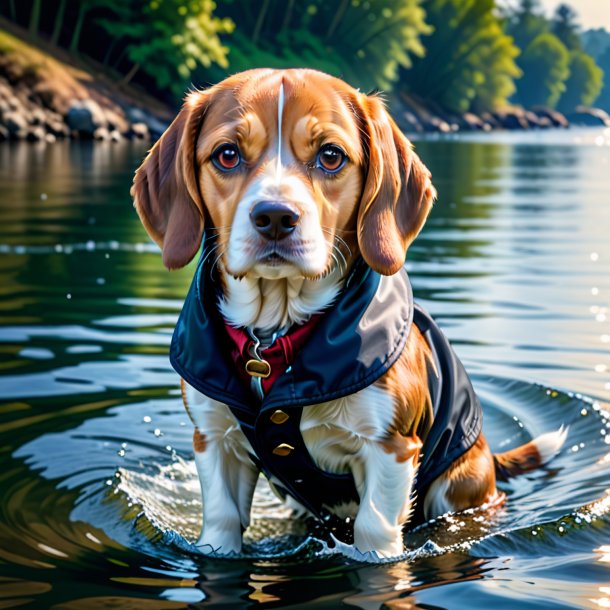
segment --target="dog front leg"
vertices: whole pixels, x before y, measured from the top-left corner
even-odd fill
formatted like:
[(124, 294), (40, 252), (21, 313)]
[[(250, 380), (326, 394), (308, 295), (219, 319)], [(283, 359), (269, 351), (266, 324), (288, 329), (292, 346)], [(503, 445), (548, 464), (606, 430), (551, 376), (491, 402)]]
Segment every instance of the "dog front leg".
[(202, 530), (197, 544), (203, 554), (225, 554), (241, 552), (242, 533), (249, 525), (252, 499), (259, 472), (248, 456), (253, 453), (249, 443), (228, 406), (205, 396), (183, 381), (182, 386), (184, 402), (188, 413), (195, 426), (193, 441), (195, 460), (201, 488), (203, 511)]
[(384, 442), (368, 441), (364, 444), (352, 466), (353, 474), (360, 498), (360, 503), (354, 524), (354, 546), (361, 552), (374, 552), (381, 557), (393, 557), (403, 553), (402, 527), (409, 518), (411, 507), (411, 495), (421, 443), (416, 439), (397, 437)]
[(213, 441), (206, 445), (205, 452), (195, 452), (195, 461), (200, 481), (202, 496), (203, 514), (201, 534), (196, 544), (204, 554), (227, 554), (240, 552), (242, 545), (242, 532), (249, 526), (252, 497), (258, 476), (257, 468), (240, 461), (233, 452), (228, 452), (221, 442)]

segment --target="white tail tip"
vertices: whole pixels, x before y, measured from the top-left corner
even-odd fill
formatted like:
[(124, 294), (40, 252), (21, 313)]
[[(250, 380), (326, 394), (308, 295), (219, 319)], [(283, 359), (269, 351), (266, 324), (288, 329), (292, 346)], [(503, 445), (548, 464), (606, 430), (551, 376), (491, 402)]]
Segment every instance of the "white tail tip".
[(564, 444), (570, 427), (562, 425), (557, 431), (546, 433), (534, 439), (533, 441), (541, 457), (541, 465), (546, 463), (556, 456)]

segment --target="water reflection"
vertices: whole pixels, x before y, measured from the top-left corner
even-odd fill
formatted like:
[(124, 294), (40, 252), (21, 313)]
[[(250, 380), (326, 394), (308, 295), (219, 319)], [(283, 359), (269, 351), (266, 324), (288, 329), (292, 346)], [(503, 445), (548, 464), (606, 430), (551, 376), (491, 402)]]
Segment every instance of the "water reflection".
[(0, 556), (4, 562), (0, 593), (8, 606), (79, 608), (183, 608), (216, 603), (230, 608), (277, 607), (434, 608), (471, 607), (602, 607), (606, 602), (610, 497), (608, 490), (610, 415), (605, 404), (582, 395), (610, 396), (610, 241), (608, 151), (591, 136), (576, 143), (572, 134), (546, 134), (491, 139), (419, 141), (416, 148), (433, 173), (440, 198), (425, 230), (408, 255), (416, 297), (436, 315), (470, 371), (485, 407), (485, 431), (494, 449), (506, 448), (564, 423), (570, 426), (569, 443), (550, 468), (505, 485), (510, 501), (498, 510), (443, 518), (408, 535), (409, 559), (388, 565), (366, 565), (323, 551), (266, 490), (257, 491), (254, 523), (245, 536), (256, 559), (210, 560), (193, 554), (187, 542), (196, 535), (201, 509), (190, 449), (191, 430), (180, 399), (177, 379), (167, 361), (168, 342), (193, 270), (167, 273), (134, 213), (128, 193), (133, 171), (146, 151), (142, 144), (62, 143), (46, 147), (6, 145), (0, 148), (0, 450), (2, 462), (0, 513)]

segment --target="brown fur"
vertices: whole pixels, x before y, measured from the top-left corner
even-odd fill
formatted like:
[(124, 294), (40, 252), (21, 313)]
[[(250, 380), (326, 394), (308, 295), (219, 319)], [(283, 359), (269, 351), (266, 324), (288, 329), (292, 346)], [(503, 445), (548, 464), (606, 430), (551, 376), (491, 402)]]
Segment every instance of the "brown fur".
[(206, 449), (207, 441), (206, 436), (200, 432), (199, 428), (195, 428), (193, 435), (193, 447), (195, 452), (199, 453), (203, 453)]
[[(200, 244), (205, 218), (211, 228), (218, 231), (219, 253), (224, 252), (236, 204), (243, 196), (250, 179), (268, 160), (266, 150), (276, 135), (277, 94), (280, 82), (284, 84), (287, 104), (283, 123), (295, 158), (289, 172), (309, 178), (309, 163), (323, 143), (332, 142), (344, 148), (351, 162), (332, 179), (310, 178), (311, 187), (328, 241), (332, 242), (337, 234), (347, 242), (354, 256), (358, 248), (371, 268), (387, 275), (395, 273), (404, 261), (406, 250), (421, 228), (435, 196), (429, 173), (387, 113), (380, 99), (359, 93), (340, 80), (312, 70), (253, 70), (238, 74), (205, 91), (190, 94), (177, 118), (154, 146), (136, 174), (132, 191), (136, 208), (148, 233), (163, 249), (163, 262), (169, 268), (181, 268), (194, 257)], [(213, 169), (209, 156), (219, 144), (237, 142), (246, 162), (246, 171), (223, 176)], [(280, 195), (298, 208), (289, 191)], [(243, 271), (227, 269), (229, 273), (238, 275)]]
[[(497, 497), (495, 472), (493, 456), (482, 432), (473, 446), (452, 464), (450, 468), (436, 480), (435, 484), (447, 482), (446, 498), (452, 510), (457, 511), (478, 506), (484, 503), (493, 501)], [(434, 483), (428, 493), (434, 493)]]
[(537, 468), (541, 465), (542, 459), (535, 443), (532, 441), (523, 445), (500, 454), (493, 455), (498, 479), (504, 481), (510, 478)]
[[(236, 209), (250, 183), (273, 159), (272, 143), (277, 139), (277, 112), (279, 87), (283, 84), (285, 99), (282, 132), (289, 145), (284, 170), (308, 189), (315, 202), (326, 241), (348, 247), (343, 253), (349, 266), (360, 253), (371, 268), (387, 276), (396, 273), (404, 263), (406, 251), (422, 227), (436, 196), (429, 172), (386, 111), (379, 97), (363, 95), (336, 78), (311, 70), (254, 70), (235, 75), (208, 90), (190, 94), (176, 119), (153, 148), (137, 172), (132, 190), (134, 205), (148, 233), (163, 249), (163, 263), (170, 269), (185, 266), (199, 251), (204, 224), (216, 234), (219, 255), (223, 262), (220, 278), (222, 284), (224, 271), (235, 276), (247, 275), (248, 269), (228, 269), (225, 254)], [(430, 349), (422, 333), (414, 326), (399, 361), (375, 384), (394, 396), (395, 420), (380, 445), (400, 462), (416, 458), (431, 426), (433, 417), (427, 377), (434, 371)], [(433, 483), (431, 490), (446, 487), (447, 499), (455, 510), (475, 506), (496, 497), (494, 459), (482, 434), (473, 446)], [(509, 475), (535, 467), (541, 461), (533, 443), (495, 457), (501, 472)], [(328, 177), (311, 170), (318, 150), (327, 143), (338, 145), (347, 153), (348, 162), (338, 174)], [(239, 171), (224, 174), (215, 169), (210, 156), (223, 143), (237, 143), (244, 162)], [(289, 181), (280, 182), (276, 197), (299, 210), (298, 193), (293, 192)], [(196, 452), (205, 451), (206, 437), (196, 428), (193, 441)]]

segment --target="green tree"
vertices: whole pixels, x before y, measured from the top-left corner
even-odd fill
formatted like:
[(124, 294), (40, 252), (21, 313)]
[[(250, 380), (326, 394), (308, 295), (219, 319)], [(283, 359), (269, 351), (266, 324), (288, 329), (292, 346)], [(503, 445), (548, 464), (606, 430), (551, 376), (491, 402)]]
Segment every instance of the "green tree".
[(517, 100), (525, 106), (544, 105), (554, 107), (565, 90), (565, 82), (569, 75), (569, 66), (570, 56), (569, 52), (560, 40), (553, 34), (547, 32), (539, 35), (532, 41), (524, 51), (520, 58), (519, 64), (523, 72), (523, 76), (517, 83)]
[(506, 31), (513, 39), (518, 48), (524, 49), (540, 34), (548, 31), (549, 27), (548, 23), (543, 14), (538, 0), (520, 0), (518, 4), (514, 9), (508, 8), (503, 9), (504, 18)]
[(432, 31), (425, 24), (425, 13), (419, 0), (342, 0), (335, 2), (320, 0), (301, 2), (293, 0), (263, 0), (256, 4), (249, 0), (226, 0), (218, 7), (219, 14), (230, 18), (237, 26), (231, 41), (231, 51), (228, 59), (231, 72), (253, 67), (308, 67), (320, 69), (342, 77), (361, 88), (391, 88), (397, 78), (399, 66), (409, 66), (413, 56), (423, 54), (424, 50), (419, 37)]
[(592, 105), (595, 100), (599, 95), (603, 87), (604, 81), (604, 71), (597, 65), (591, 56), (581, 51), (575, 50), (570, 53), (570, 60), (569, 65), (570, 75), (565, 84), (566, 89), (565, 93), (561, 96), (559, 103), (559, 109), (563, 112), (567, 112), (572, 110), (577, 106), (581, 104), (588, 106)]
[(551, 31), (565, 46), (569, 51), (580, 50), (582, 46), (579, 35), (579, 26), (577, 22), (577, 14), (568, 4), (560, 4), (556, 9), (551, 22)]
[(427, 22), (434, 27), (434, 33), (425, 39), (426, 53), (424, 57), (414, 58), (412, 68), (401, 72), (400, 89), (437, 101), (450, 110), (461, 112), (471, 109), (484, 110), (503, 105), (514, 90), (513, 80), (521, 74), (514, 60), (519, 52), (510, 38), (503, 32), (500, 20), (496, 14), (494, 0), (426, 0)]
[(180, 96), (188, 86), (192, 73), (200, 66), (208, 68), (214, 64), (224, 67), (229, 66), (226, 57), (229, 50), (222, 44), (219, 35), (232, 32), (234, 26), (230, 19), (219, 19), (214, 15), (215, 3), (211, 0), (150, 0), (139, 10), (140, 1), (130, 3), (134, 14), (131, 19), (124, 18), (120, 22), (105, 20), (98, 21), (113, 37), (124, 40), (124, 54), (132, 63), (132, 67), (122, 81), (127, 82), (140, 70), (152, 77), (159, 88), (169, 90)]

